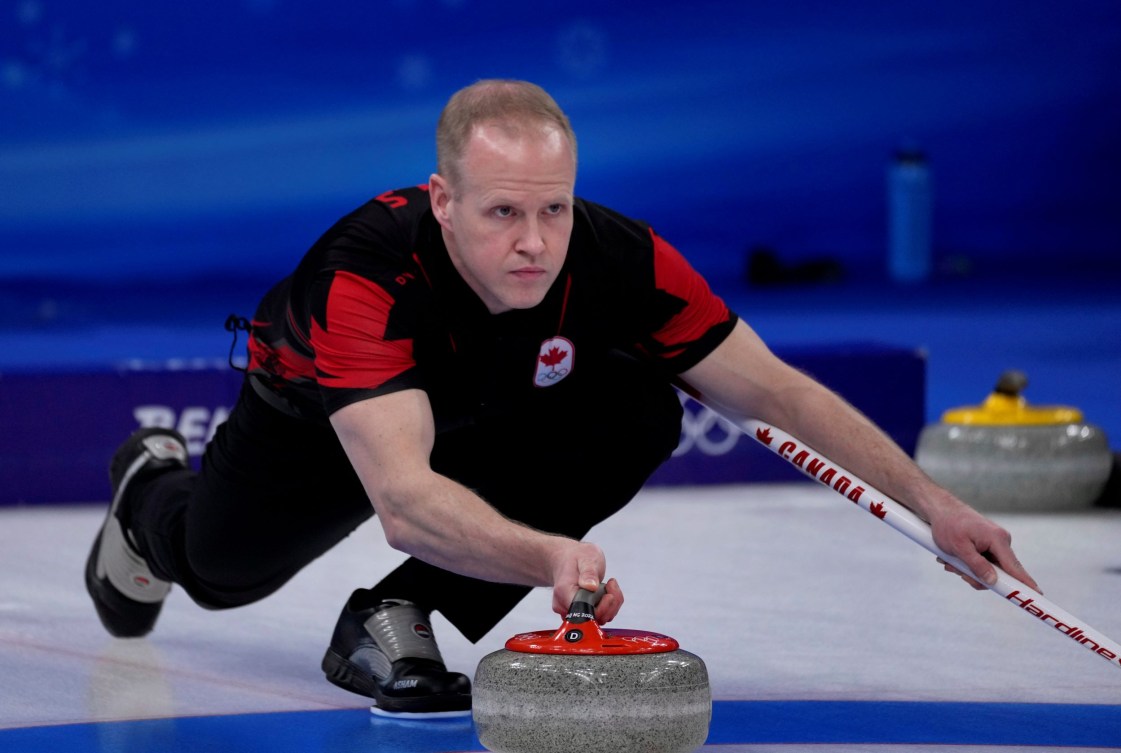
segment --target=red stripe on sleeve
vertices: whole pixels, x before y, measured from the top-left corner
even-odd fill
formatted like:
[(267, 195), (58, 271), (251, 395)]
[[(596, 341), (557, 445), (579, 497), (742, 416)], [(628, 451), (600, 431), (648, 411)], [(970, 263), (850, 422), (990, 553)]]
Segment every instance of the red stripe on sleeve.
[(686, 306), (661, 327), (654, 335), (657, 341), (674, 350), (665, 355), (673, 355), (681, 351), (682, 347), (701, 338), (714, 326), (727, 321), (730, 314), (724, 301), (713, 293), (705, 280), (674, 247), (651, 230), (654, 247), (655, 282), (658, 289), (686, 302)]
[(311, 326), (311, 338), (319, 382), (325, 386), (340, 388), (375, 389), (415, 365), (412, 339), (386, 340), (386, 330), (394, 300), (390, 294), (375, 283), (349, 272), (337, 272), (330, 288), (326, 309), (326, 323), (322, 325), (313, 319)]

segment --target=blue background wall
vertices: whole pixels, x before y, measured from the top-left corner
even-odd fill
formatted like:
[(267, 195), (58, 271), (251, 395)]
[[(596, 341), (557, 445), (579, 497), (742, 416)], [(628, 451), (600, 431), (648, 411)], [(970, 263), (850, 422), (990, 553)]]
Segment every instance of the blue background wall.
[[(501, 3), (482, 0), (234, 0), (169, 3), (0, 0), (0, 419), (0, 478), (17, 500), (34, 498), (30, 485), (66, 477), (27, 462), (27, 448), (42, 447), (38, 460), (60, 462), (55, 449), (76, 429), (91, 441), (81, 460), (97, 472), (96, 493), (43, 488), (37, 499), (99, 495), (112, 444), (92, 431), (136, 422), (94, 379), (62, 376), (149, 366), (212, 369), (223, 377), (230, 339), (220, 326), (230, 312), (250, 315), (260, 294), (342, 213), (389, 188), (423, 182), (434, 167), (434, 122), (451, 92), (484, 76), (527, 77), (547, 87), (569, 113), (580, 137), (579, 193), (653, 222), (772, 345), (826, 352), (854, 340), (885, 342), (926, 358), (926, 373), (902, 386), (864, 360), (844, 376), (883, 396), (916, 395), (931, 422), (947, 407), (981, 401), (1004, 368), (1027, 369), (1034, 403), (1073, 403), (1121, 442), (1121, 92), (1121, 1), (902, 3), (845, 2)], [(933, 175), (935, 277), (925, 285), (903, 288), (886, 279), (886, 167), (897, 147), (914, 144), (928, 152)], [(764, 289), (744, 282), (745, 257), (756, 246), (770, 247), (787, 267), (825, 259), (844, 270), (841, 282)], [(224, 402), (195, 397), (193, 387), (178, 418), (224, 415)], [(40, 391), (30, 399), (14, 387), (20, 378)]]
[(872, 275), (882, 271), (885, 242), (884, 169), (894, 148), (911, 141), (929, 152), (935, 181), (935, 245), (939, 269), (981, 273), (1010, 265), (1041, 274), (1113, 263), (1121, 246), (1121, 6), (1114, 0), (905, 3), (842, 2), (504, 3), (468, 0), (319, 3), (308, 0), (198, 0), (188, 3), (5, 1), (0, 6), (0, 277), (9, 295), (5, 318), (35, 317), (10, 302), (29, 280), (186, 280), (209, 277), (266, 281), (281, 273), (337, 215), (388, 187), (424, 181), (433, 166), (433, 122), (450, 92), (482, 76), (524, 77), (545, 85), (569, 112), (581, 138), (580, 193), (652, 221), (719, 284), (740, 277), (746, 248), (765, 243), (791, 261), (827, 256)]

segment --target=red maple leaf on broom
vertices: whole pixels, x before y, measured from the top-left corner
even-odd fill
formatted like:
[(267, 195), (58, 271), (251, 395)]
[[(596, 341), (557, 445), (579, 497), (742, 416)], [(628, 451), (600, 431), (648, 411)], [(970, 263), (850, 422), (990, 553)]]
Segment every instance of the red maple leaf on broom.
[(869, 505), (869, 511), (879, 519), (885, 519), (887, 512), (884, 506), (881, 502), (875, 502)]
[(766, 445), (770, 445), (772, 440), (769, 428), (765, 428), (761, 429), (756, 429), (756, 436), (759, 441)]
[(554, 366), (563, 361), (564, 357), (567, 355), (567, 351), (558, 348), (554, 346), (547, 353), (539, 354), (539, 359), (545, 366)]

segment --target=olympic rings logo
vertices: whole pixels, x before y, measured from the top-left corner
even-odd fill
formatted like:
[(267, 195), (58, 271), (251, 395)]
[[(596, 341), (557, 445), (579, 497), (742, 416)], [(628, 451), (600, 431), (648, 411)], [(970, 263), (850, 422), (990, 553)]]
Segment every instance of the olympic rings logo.
[(548, 371), (542, 371), (537, 374), (537, 381), (540, 382), (551, 381), (562, 378), (569, 373), (569, 369), (562, 367), (557, 369), (552, 369)]
[(742, 432), (734, 422), (720, 415), (681, 392), (679, 395), (684, 409), (681, 425), (681, 436), (678, 447), (674, 451), (671, 457), (678, 457), (686, 454), (695, 449), (705, 456), (720, 456), (731, 452), (740, 440)]

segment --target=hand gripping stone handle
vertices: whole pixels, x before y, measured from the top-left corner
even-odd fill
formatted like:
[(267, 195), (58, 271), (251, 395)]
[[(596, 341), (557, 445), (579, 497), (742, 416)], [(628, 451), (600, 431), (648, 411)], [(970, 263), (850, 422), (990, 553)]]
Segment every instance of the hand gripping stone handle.
[[(910, 510), (791, 435), (774, 426), (754, 419), (733, 422), (749, 435), (812, 478), (835, 491), (962, 572), (974, 577), (981, 582), (963, 561), (942, 551), (934, 541), (930, 526)], [(994, 564), (998, 580), (987, 587), (1024, 613), (1062, 634), (1106, 660), (1116, 668), (1121, 668), (1121, 645), (1069, 613)]]
[(565, 621), (571, 624), (578, 624), (595, 619), (595, 607), (604, 594), (606, 587), (602, 582), (595, 593), (583, 588), (578, 589), (570, 605)]

